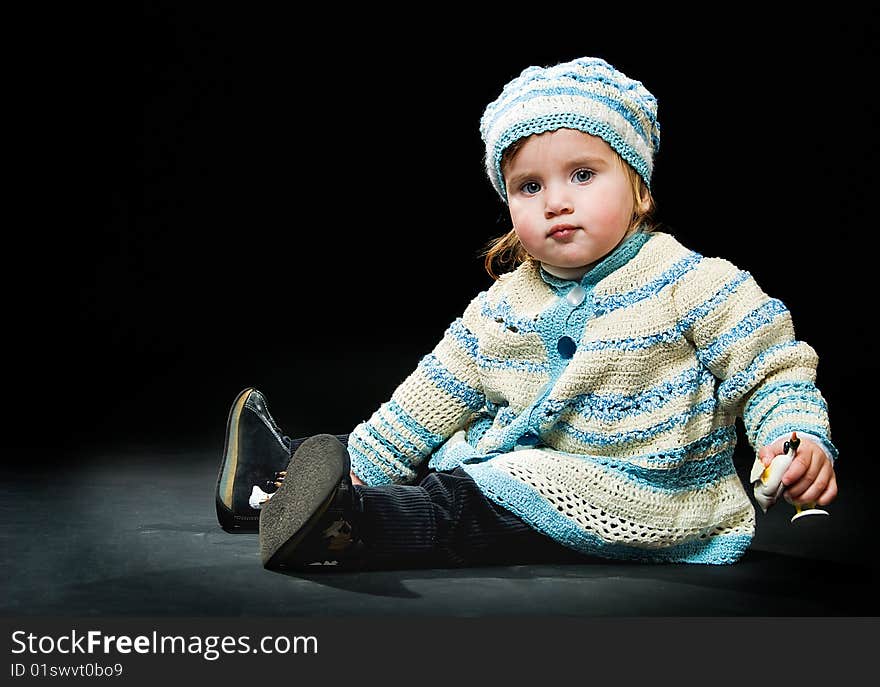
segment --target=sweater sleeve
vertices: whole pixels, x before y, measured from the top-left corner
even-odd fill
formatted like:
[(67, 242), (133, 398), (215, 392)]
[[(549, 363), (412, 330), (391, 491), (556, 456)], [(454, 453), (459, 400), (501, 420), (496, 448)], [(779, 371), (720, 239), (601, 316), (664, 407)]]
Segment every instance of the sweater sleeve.
[(815, 383), (818, 357), (814, 349), (806, 343), (796, 339), (790, 312), (782, 302), (766, 295), (749, 273), (720, 258), (704, 258), (676, 287), (673, 295), (680, 328), (695, 348), (697, 357), (719, 380), (716, 397), (723, 410), (742, 417), (748, 439), (754, 451), (791, 431), (799, 431), (817, 438), (833, 460), (838, 453), (831, 441), (827, 404)]
[(480, 324), (480, 294), (467, 307), (462, 316), (454, 320), (434, 349), (420, 360), (415, 370), (395, 389), (390, 400), (382, 404), (369, 419), (357, 425), (349, 437), (348, 448), (354, 473), (370, 486), (393, 483), (407, 483), (415, 478), (418, 467), (434, 450), (465, 425), (473, 413), (484, 405), (485, 399), (477, 367), (477, 335)]

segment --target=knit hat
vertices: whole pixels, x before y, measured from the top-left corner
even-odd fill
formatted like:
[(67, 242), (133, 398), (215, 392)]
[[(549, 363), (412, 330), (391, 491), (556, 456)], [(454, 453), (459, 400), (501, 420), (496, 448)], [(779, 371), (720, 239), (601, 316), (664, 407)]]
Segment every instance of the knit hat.
[(657, 100), (640, 82), (631, 79), (600, 58), (585, 57), (550, 67), (530, 66), (504, 87), (499, 97), (487, 106), (480, 122), (481, 137), (486, 145), (486, 169), (491, 182), (503, 201), (507, 201), (500, 161), (505, 150), (516, 141), (527, 136), (563, 128), (575, 129), (602, 138), (628, 163), (637, 171), (650, 189), (654, 156), (659, 148), (660, 130), (657, 114)]

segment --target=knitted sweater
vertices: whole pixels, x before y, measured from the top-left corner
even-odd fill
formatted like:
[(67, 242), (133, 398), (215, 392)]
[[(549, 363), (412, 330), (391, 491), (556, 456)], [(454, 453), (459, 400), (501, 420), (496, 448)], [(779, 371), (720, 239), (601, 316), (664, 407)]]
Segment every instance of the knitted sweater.
[(668, 233), (634, 233), (576, 282), (556, 278), (535, 263), (526, 261), (477, 295), (446, 331), (442, 339), (369, 419), (353, 429), (348, 445), (354, 472), (369, 485), (411, 482), (423, 461), (438, 470), (462, 467), (489, 498), (564, 545), (592, 556), (660, 562), (733, 563), (745, 552), (754, 536), (755, 510), (735, 470), (736, 418), (741, 416), (748, 440), (755, 450), (793, 430), (813, 435), (833, 459), (838, 455), (831, 441), (826, 402), (814, 384), (818, 359), (813, 347), (795, 339), (790, 313), (781, 301), (766, 296), (751, 275), (723, 259), (705, 257), (684, 247)]

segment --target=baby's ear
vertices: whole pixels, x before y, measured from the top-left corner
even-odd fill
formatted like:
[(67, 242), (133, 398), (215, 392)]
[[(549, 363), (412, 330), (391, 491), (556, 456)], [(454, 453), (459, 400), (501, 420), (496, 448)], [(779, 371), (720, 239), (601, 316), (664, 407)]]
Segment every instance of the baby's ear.
[(649, 190), (642, 184), (639, 203), (639, 212), (643, 213), (648, 211), (650, 207), (650, 197)]

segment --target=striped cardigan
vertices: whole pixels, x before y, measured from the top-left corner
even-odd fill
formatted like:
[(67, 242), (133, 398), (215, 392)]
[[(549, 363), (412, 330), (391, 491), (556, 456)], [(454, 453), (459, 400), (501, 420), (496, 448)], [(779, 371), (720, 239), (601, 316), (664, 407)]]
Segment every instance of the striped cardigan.
[(463, 467), (488, 497), (569, 548), (608, 558), (661, 562), (732, 563), (742, 556), (754, 537), (755, 511), (733, 466), (737, 416), (742, 418), (748, 439), (754, 450), (794, 430), (812, 435), (833, 459), (838, 452), (831, 442), (826, 402), (815, 385), (817, 354), (808, 344), (795, 339), (790, 313), (781, 301), (766, 296), (749, 273), (720, 258), (707, 258), (684, 247), (668, 233), (633, 233), (577, 282), (555, 278), (534, 262), (525, 262), (479, 293), (387, 401), (352, 431), (348, 444), (353, 470), (368, 485), (411, 482), (423, 461), (438, 470)]

